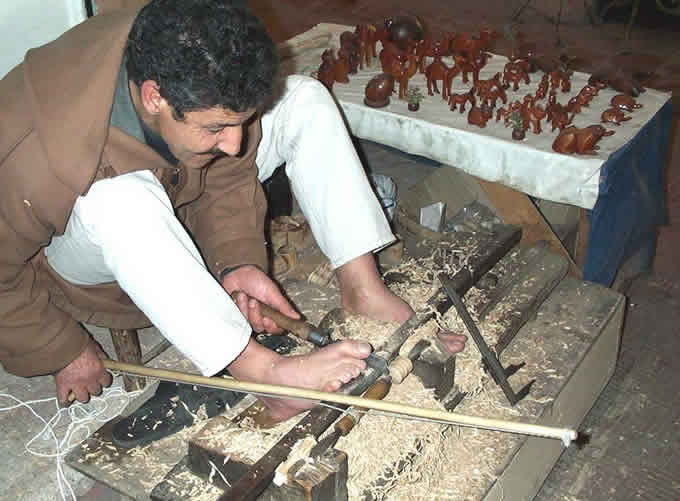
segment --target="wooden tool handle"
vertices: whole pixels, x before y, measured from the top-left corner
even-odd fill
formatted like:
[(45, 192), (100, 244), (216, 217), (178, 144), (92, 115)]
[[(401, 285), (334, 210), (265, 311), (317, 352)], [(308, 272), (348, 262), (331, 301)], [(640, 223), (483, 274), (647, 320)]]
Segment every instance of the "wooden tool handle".
[[(381, 378), (372, 385), (362, 396), (362, 398), (377, 400), (382, 400), (389, 392), (391, 388), (391, 378)], [(355, 410), (363, 412), (355, 412), (353, 416), (352, 414), (347, 414), (338, 421), (336, 422), (335, 427), (343, 436), (347, 435), (359, 421), (367, 409), (362, 408), (358, 408)]]
[(273, 308), (263, 303), (260, 303), (260, 310), (263, 316), (271, 318), (280, 327), (303, 339), (308, 340), (310, 334), (313, 330), (312, 326), (303, 320), (294, 319), (285, 315)]

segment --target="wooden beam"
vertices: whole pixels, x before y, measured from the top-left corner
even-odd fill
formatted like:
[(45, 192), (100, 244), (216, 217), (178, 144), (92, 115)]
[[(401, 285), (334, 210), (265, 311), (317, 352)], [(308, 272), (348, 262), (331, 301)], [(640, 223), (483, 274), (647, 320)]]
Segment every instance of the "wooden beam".
[(575, 277), (582, 278), (582, 271), (531, 200), (527, 195), (499, 183), (493, 183), (477, 178), (480, 185), (504, 222), (510, 224), (517, 225), (522, 228), (522, 236), (521, 245), (526, 246), (532, 246), (541, 241), (547, 241), (551, 249), (556, 253), (565, 257), (569, 264), (569, 274)]

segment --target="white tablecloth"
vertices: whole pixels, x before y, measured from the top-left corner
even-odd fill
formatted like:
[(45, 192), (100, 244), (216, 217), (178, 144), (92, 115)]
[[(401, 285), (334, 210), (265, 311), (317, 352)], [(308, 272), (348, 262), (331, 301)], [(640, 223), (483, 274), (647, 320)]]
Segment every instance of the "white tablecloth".
[[(600, 139), (598, 155), (563, 155), (552, 151), (552, 144), (559, 131), (551, 132), (549, 123), (544, 120), (542, 134), (536, 135), (528, 130), (524, 141), (511, 140), (511, 127), (503, 127), (503, 121), (496, 123), (494, 116), (484, 129), (467, 123), (467, 113), (452, 112), (440, 95), (428, 96), (425, 76), (418, 73), (409, 82), (409, 86), (419, 86), (426, 96), (417, 112), (408, 111), (406, 101), (398, 99), (395, 92), (388, 107), (374, 109), (363, 104), (365, 86), (371, 78), (382, 72), (379, 61), (374, 61), (372, 66), (350, 76), (350, 84), (334, 83), (333, 92), (343, 110), (352, 134), (358, 137), (394, 147), (406, 152), (423, 156), (460, 169), (470, 174), (492, 182), (498, 182), (538, 198), (574, 205), (590, 209), (597, 201), (601, 167), (610, 155), (630, 140), (670, 98), (670, 94), (649, 89), (636, 100), (644, 107), (628, 114), (632, 119), (619, 126), (604, 123), (606, 128), (617, 131), (614, 135)], [(353, 31), (354, 27), (322, 23), (292, 39), (292, 45), (330, 33), (328, 46), (309, 50), (282, 62), (282, 72), (312, 75), (319, 67), (323, 50), (329, 46), (339, 48), (339, 35), (346, 30)], [(573, 125), (580, 127), (600, 123), (600, 115), (609, 105), (610, 99), (618, 92), (605, 88), (574, 118)], [(507, 90), (509, 102), (522, 98), (528, 93), (534, 93), (543, 74), (539, 72), (530, 75), (531, 84), (521, 84), (517, 92)], [(587, 83), (589, 75), (575, 72), (571, 79), (572, 91), (567, 93), (558, 92), (558, 102), (564, 104)], [(497, 72), (501, 72), (508, 59), (495, 54), (480, 73), (480, 79), (490, 78)], [(452, 92), (460, 93), (469, 90), (471, 82), (464, 84), (458, 75), (453, 81)], [(451, 66), (452, 60), (444, 57), (444, 62)]]

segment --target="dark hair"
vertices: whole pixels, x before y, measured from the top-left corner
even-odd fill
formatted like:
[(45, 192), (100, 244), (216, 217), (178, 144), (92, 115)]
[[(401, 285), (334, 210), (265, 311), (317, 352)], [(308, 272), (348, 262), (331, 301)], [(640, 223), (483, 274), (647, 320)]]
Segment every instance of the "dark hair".
[(160, 95), (173, 107), (175, 118), (183, 121), (185, 112), (221, 107), (238, 113), (264, 104), (273, 91), (278, 68), (278, 57), (276, 47), (260, 20), (245, 8), (234, 6), (227, 0), (153, 0), (138, 13), (129, 34), (126, 49), (128, 77), (138, 85), (147, 80), (154, 80), (159, 86)]

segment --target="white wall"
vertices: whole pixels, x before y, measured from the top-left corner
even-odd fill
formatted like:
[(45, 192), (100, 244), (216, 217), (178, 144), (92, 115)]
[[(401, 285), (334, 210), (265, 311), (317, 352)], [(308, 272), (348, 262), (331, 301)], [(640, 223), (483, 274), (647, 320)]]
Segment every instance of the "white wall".
[(54, 39), (73, 26), (83, 21), (87, 17), (84, 0), (0, 0), (0, 79), (15, 66), (22, 61), (26, 52), (30, 48), (40, 46)]

